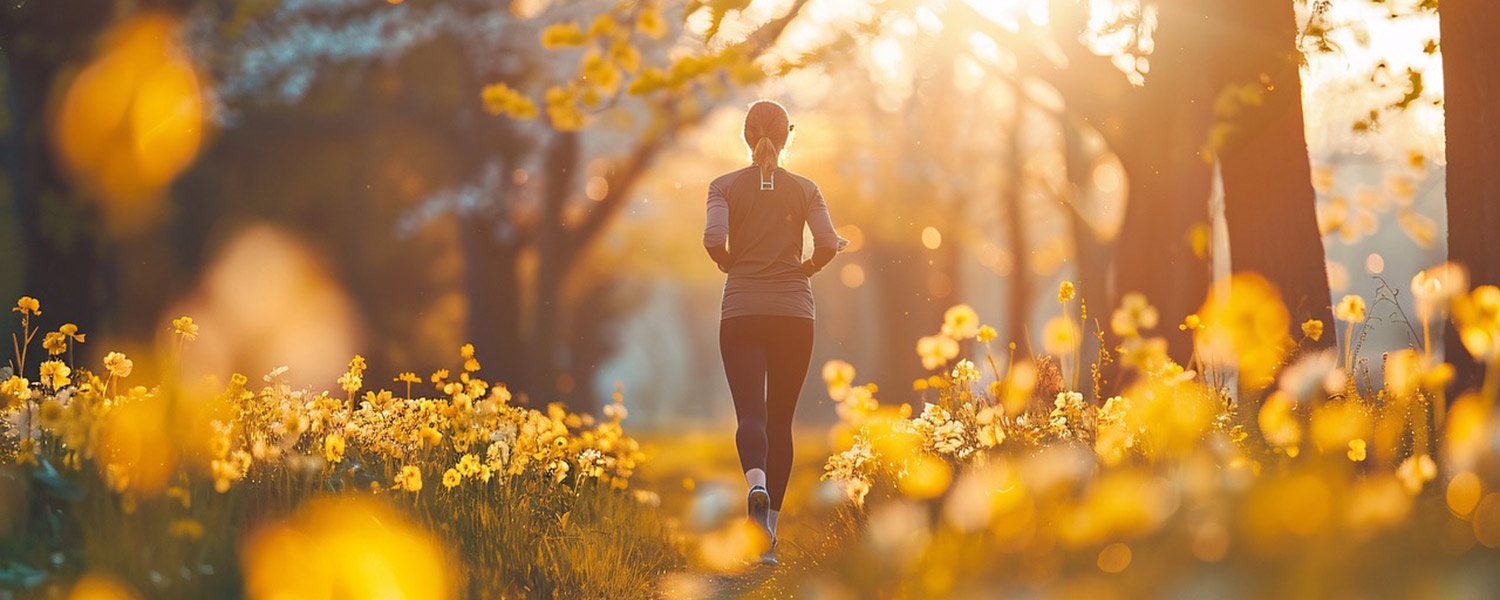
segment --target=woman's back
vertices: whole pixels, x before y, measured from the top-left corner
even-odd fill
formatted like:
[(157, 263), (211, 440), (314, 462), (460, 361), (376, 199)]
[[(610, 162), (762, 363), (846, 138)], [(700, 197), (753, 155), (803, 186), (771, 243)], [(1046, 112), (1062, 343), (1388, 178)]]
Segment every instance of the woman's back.
[(728, 265), (721, 318), (758, 314), (814, 318), (814, 306), (808, 278), (802, 271), (804, 224), (812, 229), (815, 248), (836, 248), (837, 239), (826, 205), (816, 185), (810, 180), (780, 168), (775, 169), (767, 180), (763, 180), (760, 169), (753, 165), (715, 178), (708, 191), (708, 218), (704, 237), (705, 245), (712, 247), (727, 242), (731, 259)]

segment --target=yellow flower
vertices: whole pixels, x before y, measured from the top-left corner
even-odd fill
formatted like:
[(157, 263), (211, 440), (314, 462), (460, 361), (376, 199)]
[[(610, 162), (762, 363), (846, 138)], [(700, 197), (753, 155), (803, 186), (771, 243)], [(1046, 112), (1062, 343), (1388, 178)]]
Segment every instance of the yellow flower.
[(85, 343), (85, 334), (78, 333), (78, 328), (76, 324), (66, 323), (59, 328), (58, 333), (68, 337), (80, 343)]
[(671, 78), (664, 70), (656, 67), (648, 67), (627, 86), (627, 93), (638, 96), (662, 89), (673, 85)]
[(1453, 319), (1458, 328), (1460, 338), (1464, 345), (1476, 359), (1487, 362), (1494, 359), (1500, 351), (1500, 288), (1492, 285), (1484, 285), (1476, 288), (1470, 293), (1461, 295), (1454, 299), (1452, 307)]
[(1179, 330), (1188, 331), (1195, 331), (1203, 328), (1202, 320), (1200, 316), (1196, 314), (1189, 314), (1184, 319), (1182, 323), (1178, 325)]
[(1340, 320), (1350, 323), (1355, 323), (1362, 322), (1366, 317), (1366, 304), (1362, 297), (1355, 295), (1345, 295), (1335, 308), (1335, 316)]
[(611, 60), (617, 64), (628, 73), (634, 73), (639, 70), (641, 61), (641, 54), (637, 48), (624, 39), (619, 39), (611, 45), (609, 54)]
[(587, 37), (579, 24), (575, 22), (567, 22), (550, 25), (541, 32), (541, 43), (544, 49), (555, 49), (581, 45), (587, 41)]
[(343, 437), (337, 434), (330, 434), (325, 438), (324, 449), (324, 457), (327, 462), (337, 464), (343, 460), (345, 453), (345, 441)]
[(660, 8), (654, 3), (641, 8), (637, 23), (637, 27), (640, 32), (653, 39), (660, 39), (668, 33), (668, 24), (661, 14)]
[(1122, 298), (1120, 307), (1113, 312), (1111, 318), (1111, 328), (1115, 334), (1124, 337), (1140, 335), (1141, 330), (1153, 329), (1159, 322), (1159, 314), (1156, 308), (1151, 305), (1143, 294), (1132, 292)]
[(183, 316), (173, 320), (172, 325), (174, 333), (186, 341), (192, 341), (197, 339), (199, 328), (190, 316)]
[(1048, 353), (1058, 356), (1071, 356), (1074, 352), (1079, 340), (1077, 326), (1069, 319), (1059, 316), (1053, 318), (1046, 323), (1043, 332), (1043, 346)]
[(1324, 332), (1324, 324), (1321, 320), (1311, 319), (1301, 324), (1301, 330), (1305, 338), (1310, 339), (1315, 342), (1319, 341)]
[(1071, 281), (1063, 280), (1059, 287), (1058, 298), (1059, 302), (1067, 302), (1075, 297), (1075, 286)]
[(462, 480), (462, 476), (455, 468), (450, 468), (445, 471), (442, 477), (442, 485), (446, 488), (450, 489), (460, 484)]
[(71, 381), (69, 377), (71, 373), (71, 368), (61, 361), (53, 360), (41, 363), (40, 368), (40, 376), (42, 382), (55, 390), (67, 386)]
[(79, 343), (85, 343), (85, 334), (78, 334), (78, 327), (74, 324), (69, 323), (62, 326), (58, 331), (48, 333), (44, 336), (43, 347), (48, 351), (50, 355), (59, 355), (67, 351), (68, 347), (68, 342), (70, 339)]
[(67, 349), (68, 338), (60, 332), (49, 332), (44, 335), (42, 346), (50, 355), (55, 356), (63, 354)]
[(948, 360), (957, 356), (959, 352), (958, 343), (946, 335), (937, 335), (935, 336), (925, 336), (919, 339), (917, 345), (917, 353), (921, 358), (924, 369), (935, 370), (946, 364)]
[(20, 313), (24, 316), (40, 316), (39, 301), (29, 296), (23, 296), (17, 302), (17, 306), (11, 310)]
[(977, 340), (982, 343), (986, 343), (994, 339), (997, 335), (997, 331), (992, 327), (988, 325), (984, 325), (980, 327), (976, 337)]
[(443, 434), (430, 426), (426, 426), (421, 429), (419, 435), (422, 441), (428, 446), (436, 446), (443, 438)]
[(537, 106), (532, 100), (521, 93), (503, 83), (494, 83), (481, 88), (481, 98), (486, 112), (496, 116), (504, 114), (516, 119), (526, 120), (535, 118), (539, 113)]
[(1463, 266), (1448, 262), (1417, 273), (1411, 281), (1411, 290), (1419, 316), (1424, 320), (1440, 316), (1445, 309), (1468, 289), (1468, 275)]
[(1454, 369), (1451, 364), (1443, 363), (1433, 364), (1431, 357), (1408, 348), (1389, 354), (1386, 358), (1384, 371), (1386, 392), (1397, 397), (1409, 396), (1420, 391), (1436, 396), (1442, 394), (1447, 385), (1454, 375)]
[(1420, 493), (1426, 482), (1436, 478), (1436, 465), (1429, 455), (1424, 454), (1419, 456), (1412, 456), (1403, 461), (1397, 470), (1397, 477), (1406, 491), (1413, 496)]
[(822, 377), (827, 386), (830, 398), (836, 401), (841, 401), (848, 393), (855, 375), (855, 369), (850, 363), (840, 360), (830, 360), (823, 366)]
[(421, 383), (421, 378), (417, 376), (412, 372), (402, 372), (393, 380), (396, 382), (417, 383)]
[[(1290, 333), (1290, 317), (1276, 288), (1262, 277), (1251, 272), (1231, 275), (1227, 287), (1217, 285), (1199, 311), (1202, 326), (1194, 334), (1200, 356), (1217, 364), (1237, 364), (1243, 383), (1258, 389), (1268, 385), (1292, 344)], [(1228, 298), (1223, 298), (1223, 289), (1228, 290)]]
[(560, 131), (571, 131), (581, 129), (584, 124), (585, 115), (579, 105), (579, 100), (577, 92), (569, 87), (557, 86), (552, 86), (545, 92), (545, 100), (547, 107), (547, 114), (554, 128)]
[(112, 376), (122, 378), (128, 377), (131, 373), (133, 369), (133, 361), (120, 352), (109, 352), (104, 359), (104, 364), (107, 370)]
[(1168, 358), (1166, 340), (1160, 337), (1144, 338), (1137, 336), (1131, 336), (1122, 341), (1118, 349), (1121, 356), (1121, 364), (1138, 370), (1143, 373), (1155, 372), (1167, 363)]
[(618, 28), (618, 23), (607, 13), (597, 16), (591, 23), (588, 31), (588, 35), (598, 37), (607, 37), (615, 33)]
[(1272, 393), (1263, 403), (1257, 419), (1260, 429), (1267, 442), (1273, 446), (1292, 451), (1300, 444), (1302, 433), (1301, 425), (1294, 413), (1294, 401), (1290, 396), (1278, 390)]
[(623, 79), (618, 68), (611, 61), (608, 55), (600, 52), (596, 49), (591, 49), (582, 58), (579, 71), (582, 79), (604, 94), (612, 94), (617, 91)]
[(440, 384), (446, 381), (450, 376), (449, 370), (445, 369), (440, 369), (431, 374), (431, 382), (435, 384)]
[(421, 490), (423, 485), (421, 471), (415, 466), (408, 465), (402, 467), (401, 471), (396, 476), (394, 488), (409, 492), (416, 492)]
[(966, 304), (959, 304), (947, 309), (944, 314), (944, 323), (941, 329), (941, 333), (955, 340), (960, 340), (975, 337), (979, 331), (979, 321), (977, 313), (972, 307)]
[(29, 387), (30, 381), (14, 375), (3, 381), (0, 381), (0, 411), (7, 410), (12, 404), (16, 404), (29, 397), (30, 391)]
[(1365, 460), (1367, 456), (1367, 443), (1362, 439), (1354, 439), (1349, 441), (1348, 445), (1347, 456), (1352, 462), (1361, 462)]
[(961, 384), (972, 381), (977, 381), (981, 375), (973, 362), (967, 359), (963, 359), (958, 362), (951, 374), (952, 377), (957, 383)]

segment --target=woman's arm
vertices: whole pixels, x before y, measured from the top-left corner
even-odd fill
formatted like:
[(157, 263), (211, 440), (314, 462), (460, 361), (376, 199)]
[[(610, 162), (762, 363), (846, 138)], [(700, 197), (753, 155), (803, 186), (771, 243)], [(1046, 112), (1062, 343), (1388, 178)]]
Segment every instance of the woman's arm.
[(727, 273), (731, 260), (727, 245), (729, 213), (729, 205), (722, 186), (722, 178), (712, 181), (709, 187), (707, 202), (707, 215), (704, 233), (704, 245), (709, 255), (718, 266), (720, 270)]
[(845, 243), (834, 229), (826, 202), (816, 184), (811, 184), (811, 196), (806, 220), (813, 236), (814, 250), (812, 257), (803, 263), (802, 268), (803, 273), (810, 276), (828, 264)]

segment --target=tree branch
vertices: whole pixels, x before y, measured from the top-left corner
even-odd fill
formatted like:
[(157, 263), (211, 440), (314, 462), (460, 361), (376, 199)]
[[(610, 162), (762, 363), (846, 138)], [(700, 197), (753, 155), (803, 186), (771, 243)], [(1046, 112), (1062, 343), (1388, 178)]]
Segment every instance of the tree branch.
[[(713, 104), (687, 120), (674, 117), (655, 135), (637, 145), (630, 153), (624, 164), (609, 179), (609, 188), (606, 194), (586, 216), (583, 222), (572, 229), (568, 236), (570, 252), (581, 252), (582, 247), (597, 237), (610, 220), (624, 207), (635, 185), (660, 152), (667, 148), (667, 142), (683, 129), (701, 122), (709, 112), (719, 104)], [(785, 14), (764, 24), (742, 42), (749, 47), (749, 59), (754, 60), (772, 48), (788, 26), (801, 12), (809, 0), (797, 0)]]

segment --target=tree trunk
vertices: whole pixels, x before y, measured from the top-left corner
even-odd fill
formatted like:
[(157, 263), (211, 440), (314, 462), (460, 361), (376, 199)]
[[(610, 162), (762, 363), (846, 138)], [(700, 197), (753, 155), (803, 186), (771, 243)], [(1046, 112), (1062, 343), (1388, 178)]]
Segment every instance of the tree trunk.
[(514, 390), (526, 390), (530, 383), (526, 378), (525, 348), (520, 329), (522, 304), (518, 265), (520, 254), (517, 245), (496, 240), (493, 221), (485, 218), (461, 219), (461, 240), (464, 256), (464, 285), (469, 304), (466, 338), (473, 343), (488, 379), (501, 381)]
[[(1493, 60), (1500, 52), (1500, 5), (1490, 0), (1444, 0), (1439, 8), (1444, 70), (1447, 152), (1448, 259), (1468, 267), (1472, 285), (1500, 285), (1500, 178), (1495, 175), (1500, 172), (1500, 71), (1494, 70)], [(1445, 335), (1445, 358), (1456, 366), (1455, 386), (1461, 389), (1477, 388), (1483, 377), (1483, 367), (1475, 363), (1450, 324)]]
[(1015, 98), (1007, 138), (1005, 158), (1005, 180), (1000, 199), (1006, 230), (1007, 246), (1012, 262), (1006, 307), (1006, 322), (1005, 341), (1015, 343), (1023, 352), (1030, 348), (1027, 328), (1034, 291), (1034, 283), (1027, 259), (1029, 246), (1025, 229), (1022, 198), (1025, 178), (1025, 157), (1022, 153), (1021, 141), (1026, 109), (1026, 97), (1021, 82), (1017, 81), (1014, 87)]
[[(1306, 319), (1319, 319), (1331, 327), (1333, 323), (1324, 249), (1316, 220), (1316, 206), (1304, 129), (1299, 53), (1295, 46), (1296, 26), (1293, 6), (1288, 2), (1244, 2), (1240, 0), (1220, 0), (1221, 19), (1230, 29), (1223, 46), (1233, 49), (1223, 63), (1223, 81), (1227, 86), (1258, 85), (1263, 92), (1262, 104), (1241, 106), (1241, 113), (1232, 123), (1235, 129), (1219, 154), (1224, 192), (1232, 272), (1256, 272), (1278, 287), (1293, 317), (1293, 329)], [(1326, 335), (1318, 345), (1331, 348), (1336, 336)]]
[(1160, 4), (1160, 26), (1156, 33), (1156, 51), (1151, 57), (1152, 70), (1145, 85), (1136, 91), (1130, 105), (1132, 127), (1127, 135), (1119, 128), (1103, 130), (1127, 171), (1129, 202), (1118, 242), (1114, 304), (1126, 293), (1142, 291), (1159, 310), (1171, 355), (1183, 364), (1192, 353), (1192, 337), (1174, 326), (1186, 316), (1199, 310), (1211, 280), (1208, 262), (1194, 253), (1190, 237), (1195, 227), (1208, 227), (1211, 170), (1201, 153), (1212, 121), (1211, 108), (1216, 91), (1208, 78), (1214, 67), (1209, 57), (1218, 40), (1202, 32), (1200, 0), (1179, 0)]
[(100, 228), (90, 225), (99, 219), (96, 208), (81, 194), (74, 193), (54, 160), (45, 115), (47, 99), (57, 76), (69, 62), (86, 58), (93, 36), (107, 24), (109, 10), (42, 3), (6, 9), (0, 21), (0, 38), (10, 124), (0, 145), (6, 189), (14, 206), (22, 253), (9, 259), (22, 263), (20, 293), (41, 300), (48, 328), (70, 321), (87, 333), (103, 333), (101, 325), (112, 321), (113, 307), (106, 297), (106, 282), (111, 278), (101, 252)]
[[(1155, 51), (1150, 57), (1151, 70), (1143, 87), (1130, 87), (1108, 60), (1092, 54), (1074, 40), (1059, 40), (1070, 61), (1067, 69), (1037, 71), (1060, 90), (1067, 101), (1067, 110), (1098, 130), (1122, 163), (1128, 179), (1128, 206), (1115, 246), (1114, 279), (1107, 306), (1115, 306), (1124, 294), (1142, 292), (1158, 309), (1162, 318), (1161, 335), (1167, 339), (1171, 355), (1184, 364), (1192, 350), (1191, 337), (1174, 326), (1184, 317), (1199, 310), (1210, 282), (1209, 264), (1194, 254), (1189, 237), (1195, 226), (1208, 226), (1211, 171), (1200, 150), (1208, 139), (1213, 96), (1211, 51), (1218, 41), (1203, 31), (1203, 9), (1199, 0), (1165, 0), (1159, 3), (1159, 26), (1154, 33)], [(1059, 31), (1069, 34), (1083, 30), (1086, 17), (1079, 4), (1065, 0), (1052, 0), (1053, 14)]]
[(572, 406), (573, 386), (559, 376), (564, 374), (561, 337), (566, 335), (565, 312), (563, 292), (567, 276), (571, 271), (575, 253), (563, 222), (566, 206), (576, 187), (576, 169), (581, 157), (577, 132), (558, 132), (549, 149), (545, 164), (546, 185), (537, 242), (539, 260), (535, 283), (534, 314), (529, 332), (530, 364), (530, 392), (540, 395), (536, 402), (570, 401), (570, 408), (587, 410), (593, 407)]
[[(1077, 294), (1089, 312), (1084, 328), (1080, 355), (1086, 363), (1096, 363), (1104, 341), (1094, 333), (1101, 330), (1107, 335), (1112, 335), (1109, 324), (1112, 307), (1109, 303), (1108, 276), (1110, 249), (1101, 239), (1093, 224), (1083, 217), (1083, 208), (1077, 201), (1080, 190), (1091, 182), (1095, 157), (1084, 152), (1078, 123), (1067, 115), (1061, 115), (1057, 122), (1063, 138), (1064, 165), (1066, 170), (1064, 197), (1060, 199), (1068, 222), (1074, 248)], [(1120, 385), (1115, 369), (1104, 369), (1101, 374), (1106, 380), (1114, 380), (1113, 385)], [(1079, 391), (1089, 395), (1093, 392), (1091, 379), (1085, 389)], [(1093, 373), (1081, 373), (1086, 379)]]

